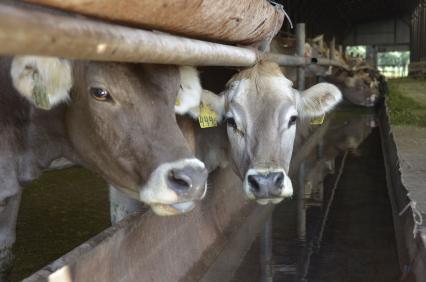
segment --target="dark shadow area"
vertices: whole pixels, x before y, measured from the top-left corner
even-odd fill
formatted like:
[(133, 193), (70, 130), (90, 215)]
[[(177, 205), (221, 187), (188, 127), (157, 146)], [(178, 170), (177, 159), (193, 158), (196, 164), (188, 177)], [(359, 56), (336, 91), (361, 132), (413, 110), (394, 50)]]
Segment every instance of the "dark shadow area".
[(102, 179), (89, 171), (82, 168), (70, 168), (60, 171), (46, 172), (43, 176), (24, 189), (17, 225), (17, 240), (14, 246), (15, 264), (11, 274), (11, 281), (19, 281), (53, 261), (103, 230), (110, 225), (108, 191), (106, 184)]

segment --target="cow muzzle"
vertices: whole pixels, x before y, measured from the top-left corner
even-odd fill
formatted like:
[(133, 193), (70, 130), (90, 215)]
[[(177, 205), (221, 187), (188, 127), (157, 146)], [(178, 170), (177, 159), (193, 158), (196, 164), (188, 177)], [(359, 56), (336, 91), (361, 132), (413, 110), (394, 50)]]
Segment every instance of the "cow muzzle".
[(246, 174), (244, 181), (244, 191), (246, 195), (249, 199), (256, 200), (260, 204), (266, 204), (271, 203), (276, 204), (280, 202), (285, 198), (293, 196), (293, 189), (291, 181), (283, 169), (250, 169)]
[(175, 215), (191, 211), (195, 206), (195, 202), (203, 199), (206, 193), (207, 186), (206, 184), (208, 173), (203, 163), (196, 159), (184, 159), (174, 162), (166, 163), (161, 165), (152, 173), (148, 182), (140, 191), (140, 200), (150, 205), (156, 214), (161, 215)]

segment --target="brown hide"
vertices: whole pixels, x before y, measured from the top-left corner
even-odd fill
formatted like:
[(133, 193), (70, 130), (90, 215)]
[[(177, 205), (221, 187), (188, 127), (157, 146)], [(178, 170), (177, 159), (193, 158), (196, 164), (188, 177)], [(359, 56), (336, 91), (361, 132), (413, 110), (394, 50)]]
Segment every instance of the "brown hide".
[(195, 123), (191, 117), (185, 116), (179, 116), (177, 115), (176, 117), (178, 125), (180, 128), (188, 144), (191, 149), (191, 151), (195, 153), (196, 151), (195, 129), (194, 127), (196, 126)]

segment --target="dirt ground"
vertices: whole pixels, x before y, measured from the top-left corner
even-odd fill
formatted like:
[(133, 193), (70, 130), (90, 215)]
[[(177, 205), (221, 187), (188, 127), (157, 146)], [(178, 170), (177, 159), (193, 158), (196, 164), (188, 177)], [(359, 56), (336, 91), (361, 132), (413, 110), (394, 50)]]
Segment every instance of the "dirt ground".
[(24, 189), (17, 225), (17, 237), (14, 252), (16, 258), (14, 267), (11, 274), (11, 281), (19, 281), (33, 273), (92, 237), (109, 226), (109, 207), (108, 192), (106, 184), (100, 177), (83, 168), (71, 168), (60, 171), (45, 172), (43, 176)]

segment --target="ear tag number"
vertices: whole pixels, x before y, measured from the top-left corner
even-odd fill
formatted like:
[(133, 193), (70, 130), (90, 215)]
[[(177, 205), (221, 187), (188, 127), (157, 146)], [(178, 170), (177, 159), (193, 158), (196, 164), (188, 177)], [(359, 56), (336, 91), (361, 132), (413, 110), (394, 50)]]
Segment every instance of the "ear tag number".
[(180, 106), (181, 104), (181, 100), (178, 98), (176, 98), (175, 104), (176, 106)]
[(207, 128), (216, 127), (217, 125), (217, 113), (208, 105), (201, 104), (200, 107), (200, 112), (198, 120), (201, 128)]
[(311, 125), (322, 125), (324, 122), (325, 118), (325, 114), (322, 115), (322, 116), (314, 118), (311, 119), (310, 122)]
[(34, 102), (37, 107), (42, 109), (47, 110), (51, 109), (51, 107), (48, 95), (45, 87), (42, 81), (38, 72), (33, 72), (33, 77), (34, 85), (32, 94)]

